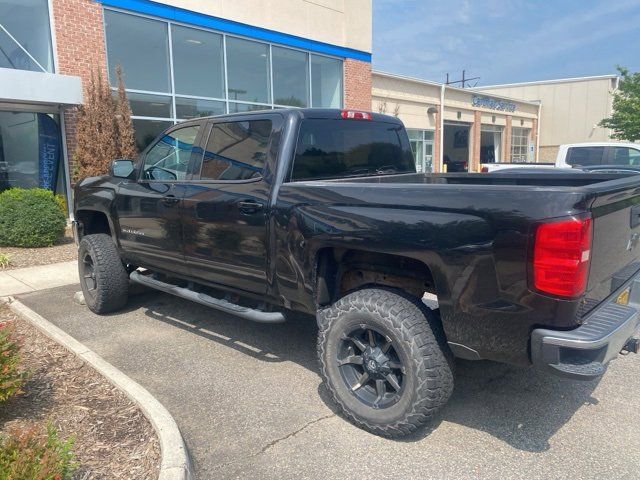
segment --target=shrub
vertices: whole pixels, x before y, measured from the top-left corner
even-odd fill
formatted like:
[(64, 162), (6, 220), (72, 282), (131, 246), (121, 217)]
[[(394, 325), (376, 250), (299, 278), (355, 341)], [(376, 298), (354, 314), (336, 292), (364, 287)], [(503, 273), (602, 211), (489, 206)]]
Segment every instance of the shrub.
[(8, 267), (11, 263), (11, 259), (9, 255), (0, 252), (0, 268), (4, 268)]
[(65, 217), (66, 218), (68, 214), (67, 203), (66, 198), (64, 195), (60, 194), (56, 194), (54, 197), (56, 202), (58, 205), (61, 211)]
[(59, 439), (56, 430), (52, 425), (48, 425), (46, 433), (35, 425), (21, 430), (15, 429), (1, 439), (0, 448), (0, 480), (62, 480), (71, 479), (77, 465), (74, 461), (74, 455), (71, 450), (73, 443), (73, 439), (63, 440)]
[(20, 363), (20, 345), (14, 338), (14, 333), (15, 329), (13, 323), (9, 322), (0, 322), (0, 403), (14, 395), (21, 392), (21, 388), (26, 375), (22, 369)]
[(34, 247), (51, 246), (63, 236), (66, 223), (66, 216), (61, 212), (60, 207), (51, 191), (39, 188), (29, 189), (13, 188), (0, 193), (0, 246)]

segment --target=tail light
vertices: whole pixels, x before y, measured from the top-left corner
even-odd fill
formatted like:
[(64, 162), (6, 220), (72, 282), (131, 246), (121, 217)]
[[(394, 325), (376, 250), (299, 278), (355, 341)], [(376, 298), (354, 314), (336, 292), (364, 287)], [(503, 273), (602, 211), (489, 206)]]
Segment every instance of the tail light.
[(372, 113), (362, 111), (346, 110), (341, 110), (341, 117), (344, 119), (372, 120)]
[(481, 173), (488, 173), (489, 171), (488, 167), (484, 166), (481, 169)]
[(539, 225), (535, 233), (533, 256), (533, 285), (536, 290), (553, 295), (574, 298), (583, 294), (586, 288), (588, 278), (592, 237), (592, 219), (588, 217), (572, 217)]

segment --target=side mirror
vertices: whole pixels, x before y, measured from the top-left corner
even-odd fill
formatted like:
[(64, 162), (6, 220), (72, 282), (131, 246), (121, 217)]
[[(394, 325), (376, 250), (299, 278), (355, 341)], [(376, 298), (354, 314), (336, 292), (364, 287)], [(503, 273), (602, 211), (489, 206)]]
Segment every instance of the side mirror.
[(119, 159), (111, 162), (109, 170), (109, 174), (114, 177), (127, 179), (131, 178), (135, 170), (135, 165), (132, 160), (124, 159)]

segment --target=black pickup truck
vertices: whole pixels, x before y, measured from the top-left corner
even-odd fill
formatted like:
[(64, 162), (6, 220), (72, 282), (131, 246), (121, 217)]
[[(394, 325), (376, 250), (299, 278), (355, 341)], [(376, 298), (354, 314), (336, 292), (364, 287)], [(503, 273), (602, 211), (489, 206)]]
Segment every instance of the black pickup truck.
[(357, 425), (379, 435), (394, 437), (415, 431), (446, 403), (453, 390), (453, 358), (483, 359), (542, 368), (554, 374), (577, 379), (592, 379), (604, 374), (608, 362), (621, 352), (638, 351), (637, 331), (640, 317), (640, 176), (575, 172), (490, 174), (417, 174), (405, 128), (395, 117), (347, 110), (285, 109), (198, 119), (170, 127), (135, 160), (115, 160), (106, 176), (83, 179), (75, 188), (75, 230), (79, 245), (79, 273), (87, 306), (98, 314), (124, 307), (132, 281), (256, 322), (282, 322), (295, 311), (316, 316), (319, 329), (318, 350), (321, 374), (338, 407)]

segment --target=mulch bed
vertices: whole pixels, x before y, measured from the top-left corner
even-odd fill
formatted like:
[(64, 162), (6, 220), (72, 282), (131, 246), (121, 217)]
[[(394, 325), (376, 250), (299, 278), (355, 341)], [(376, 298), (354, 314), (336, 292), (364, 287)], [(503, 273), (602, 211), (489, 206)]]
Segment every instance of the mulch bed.
[(77, 248), (74, 242), (71, 230), (67, 229), (65, 236), (58, 241), (55, 245), (50, 247), (34, 248), (4, 247), (0, 247), (0, 253), (8, 254), (10, 258), (10, 265), (4, 269), (0, 268), (0, 272), (13, 269), (77, 260)]
[(16, 315), (5, 304), (0, 304), (0, 321), (15, 320), (17, 334), (23, 343), (22, 353), (23, 365), (32, 373), (21, 394), (0, 405), (0, 434), (15, 426), (27, 425), (34, 421), (45, 423), (50, 422), (58, 429), (59, 438), (75, 437), (73, 450), (80, 465), (75, 474), (75, 479), (123, 479), (132, 480), (158, 478), (160, 455), (159, 443), (154, 430), (144, 415), (128, 398), (90, 367)]

